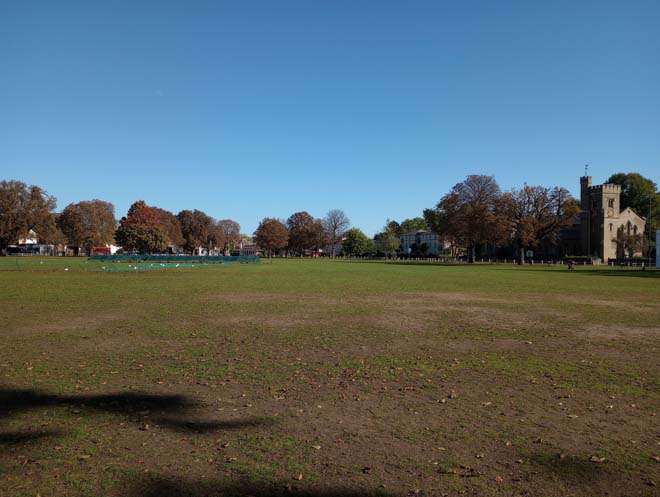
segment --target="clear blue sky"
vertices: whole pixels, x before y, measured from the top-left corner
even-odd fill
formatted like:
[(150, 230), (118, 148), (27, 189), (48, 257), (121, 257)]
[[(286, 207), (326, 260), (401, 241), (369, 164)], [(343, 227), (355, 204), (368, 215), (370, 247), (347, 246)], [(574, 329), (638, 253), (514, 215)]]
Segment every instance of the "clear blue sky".
[(319, 217), (332, 208), (343, 208), (354, 223), (371, 235), (390, 217), (398, 220), (418, 215), (469, 173), (494, 174), (504, 190), (527, 183), (566, 186), (576, 193), (585, 162), (597, 183), (616, 171), (637, 171), (660, 182), (660, 2), (654, 1), (343, 1), (182, 1), (127, 2), (5, 1), (0, 3), (0, 177), (40, 185), (58, 198), (58, 209), (73, 201), (98, 198), (114, 202), (119, 218), (137, 198), (172, 211), (196, 207), (217, 218), (234, 218), (250, 234), (265, 215), (284, 218), (301, 209)]

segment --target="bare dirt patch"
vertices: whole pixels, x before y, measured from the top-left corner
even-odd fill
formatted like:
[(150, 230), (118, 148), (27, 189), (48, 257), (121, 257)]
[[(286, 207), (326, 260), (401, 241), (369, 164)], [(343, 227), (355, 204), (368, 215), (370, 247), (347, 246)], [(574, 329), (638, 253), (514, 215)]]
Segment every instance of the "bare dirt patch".
[(660, 327), (639, 327), (627, 326), (618, 324), (614, 325), (600, 324), (591, 324), (586, 327), (587, 337), (604, 340), (627, 339), (642, 339), (646, 341), (651, 341), (660, 342)]

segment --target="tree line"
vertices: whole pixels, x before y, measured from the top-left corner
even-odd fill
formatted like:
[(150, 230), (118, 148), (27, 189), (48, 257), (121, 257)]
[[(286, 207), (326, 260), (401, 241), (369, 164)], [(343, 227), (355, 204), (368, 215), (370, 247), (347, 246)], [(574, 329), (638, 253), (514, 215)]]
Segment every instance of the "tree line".
[(126, 251), (135, 251), (143, 253), (163, 252), (170, 247), (180, 247), (190, 252), (202, 247), (209, 249), (218, 248), (224, 252), (230, 250), (240, 242), (240, 224), (232, 219), (216, 220), (200, 210), (183, 210), (176, 215), (162, 208), (147, 205), (143, 200), (136, 201), (130, 207), (126, 215), (117, 222), (113, 203), (97, 199), (68, 204), (60, 213), (55, 213), (56, 199), (40, 187), (13, 180), (2, 180), (0, 184), (0, 251), (5, 251), (9, 245), (16, 244), (19, 239), (27, 237), (31, 230), (35, 232), (42, 243), (65, 244), (82, 248), (87, 254), (91, 253), (94, 246), (118, 244)]
[[(280, 253), (299, 256), (322, 251), (333, 257), (339, 254), (352, 256), (395, 255), (400, 251), (402, 235), (422, 230), (435, 232), (448, 242), (452, 255), (465, 252), (471, 262), (475, 260), (478, 248), (486, 245), (515, 247), (523, 263), (525, 251), (535, 249), (543, 243), (556, 243), (562, 230), (572, 226), (580, 209), (579, 204), (565, 188), (526, 185), (503, 192), (493, 176), (470, 175), (455, 185), (432, 207), (424, 210), (421, 216), (399, 222), (388, 219), (381, 231), (371, 238), (358, 228), (352, 227), (348, 217), (342, 210), (333, 209), (322, 218), (315, 218), (306, 211), (295, 212), (286, 221), (268, 217), (262, 220), (253, 235), (253, 242), (269, 256)], [(183, 210), (176, 214), (138, 200), (131, 205), (126, 215), (117, 222), (113, 203), (96, 199), (69, 204), (59, 214), (55, 213), (56, 199), (40, 187), (13, 180), (0, 182), (0, 252), (34, 230), (43, 243), (66, 244), (81, 247), (89, 254), (96, 245), (119, 244), (124, 250), (145, 253), (163, 252), (171, 247), (179, 247), (190, 253), (202, 248), (228, 253), (241, 242), (240, 223), (230, 219), (217, 220), (200, 210)], [(654, 182), (636, 173), (616, 173), (605, 182), (622, 186), (621, 208), (630, 207), (643, 217), (651, 216), (652, 222), (647, 222), (647, 230), (655, 231), (660, 225), (660, 195)]]
[[(464, 181), (458, 183), (431, 208), (424, 209), (422, 216), (404, 220), (400, 223), (388, 219), (380, 232), (371, 240), (359, 230), (349, 230), (344, 241), (344, 252), (353, 255), (370, 255), (377, 254), (394, 256), (400, 253), (402, 235), (419, 231), (429, 231), (439, 234), (448, 244), (452, 255), (466, 254), (469, 262), (474, 262), (479, 248), (488, 247), (512, 247), (518, 255), (519, 261), (523, 264), (527, 250), (535, 250), (543, 244), (558, 244), (562, 230), (573, 227), (580, 211), (579, 201), (572, 197), (566, 188), (526, 185), (503, 192), (494, 177), (485, 175), (468, 175)], [(630, 207), (636, 212), (647, 219), (646, 235), (660, 228), (660, 195), (655, 182), (637, 173), (615, 173), (605, 183), (621, 186), (621, 210)], [(629, 235), (625, 234), (617, 240), (629, 254), (643, 249), (647, 239), (643, 234)]]
[[(0, 184), (0, 251), (4, 252), (8, 247), (27, 237), (31, 230), (37, 233), (41, 243), (65, 244), (82, 248), (89, 255), (95, 246), (117, 244), (125, 251), (134, 251), (142, 253), (159, 253), (178, 246), (190, 254), (202, 248), (208, 251), (217, 250), (226, 254), (238, 246), (242, 238), (249, 238), (240, 234), (240, 223), (230, 219), (217, 220), (200, 210), (183, 210), (176, 214), (156, 206), (151, 206), (141, 199), (133, 203), (124, 217), (117, 222), (113, 203), (97, 199), (68, 204), (60, 213), (55, 213), (56, 198), (37, 186), (13, 180), (2, 180)], [(269, 254), (285, 250), (292, 255), (303, 255), (310, 251), (319, 251), (329, 246), (331, 255), (336, 255), (338, 245), (350, 225), (350, 221), (343, 211), (335, 209), (328, 212), (324, 218), (316, 219), (305, 211), (294, 213), (284, 222), (271, 218), (264, 219), (254, 233), (254, 242)]]

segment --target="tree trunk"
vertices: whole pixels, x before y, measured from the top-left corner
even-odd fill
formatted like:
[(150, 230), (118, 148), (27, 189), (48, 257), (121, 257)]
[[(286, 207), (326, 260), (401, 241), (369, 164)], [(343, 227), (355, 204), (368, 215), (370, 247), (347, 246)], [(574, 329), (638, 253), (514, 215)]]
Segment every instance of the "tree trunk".
[(476, 258), (476, 244), (472, 243), (473, 244), (470, 244), (468, 249), (469, 253), (468, 258), (468, 263), (474, 263)]
[(521, 244), (519, 251), (519, 264), (521, 265), (525, 264), (525, 251), (523, 246)]

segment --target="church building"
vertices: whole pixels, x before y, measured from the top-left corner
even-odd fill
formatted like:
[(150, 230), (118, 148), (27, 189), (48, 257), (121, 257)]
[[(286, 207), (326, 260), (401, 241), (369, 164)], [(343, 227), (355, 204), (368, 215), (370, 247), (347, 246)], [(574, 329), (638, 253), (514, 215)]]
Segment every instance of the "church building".
[(605, 263), (611, 259), (621, 259), (631, 256), (642, 256), (641, 244), (644, 234), (646, 219), (640, 216), (629, 207), (622, 209), (620, 204), (621, 192), (621, 186), (612, 184), (592, 185), (592, 177), (583, 175), (580, 179), (581, 192), (580, 199), (581, 210), (579, 218), (580, 245), (582, 254), (599, 257)]

